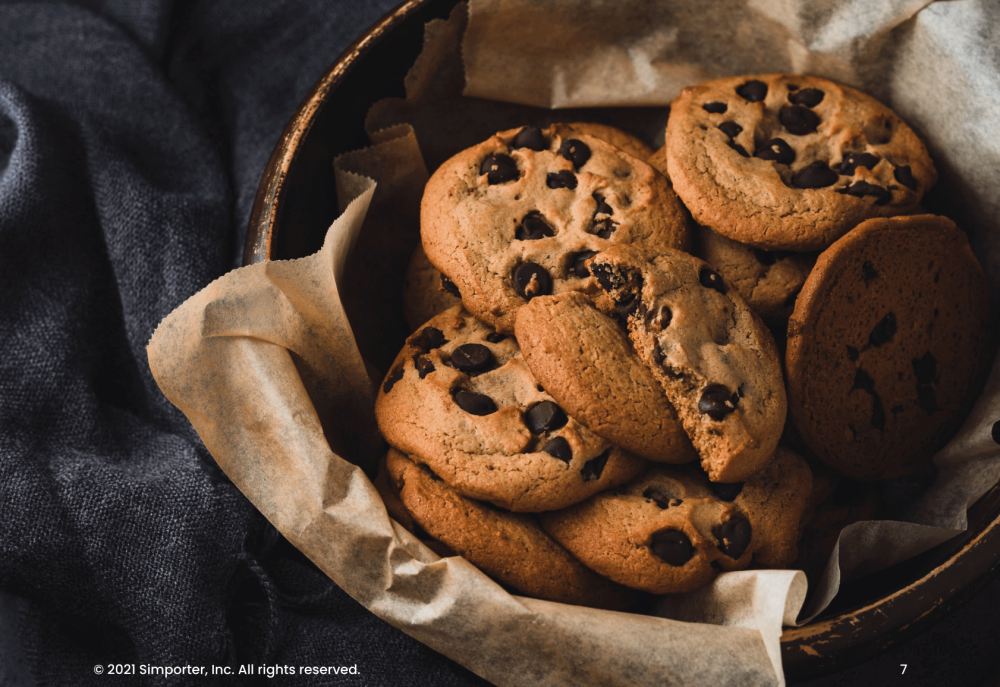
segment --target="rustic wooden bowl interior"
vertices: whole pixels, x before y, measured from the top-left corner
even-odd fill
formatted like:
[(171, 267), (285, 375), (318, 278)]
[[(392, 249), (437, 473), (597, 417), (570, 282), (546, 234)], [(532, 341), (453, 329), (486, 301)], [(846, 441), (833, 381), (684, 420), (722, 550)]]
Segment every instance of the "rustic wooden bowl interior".
[[(370, 145), (363, 122), (371, 103), (389, 96), (403, 97), (403, 78), (422, 48), (424, 23), (434, 18), (446, 18), (458, 0), (410, 0), (381, 19), (342, 54), (307, 95), (280, 138), (261, 180), (247, 235), (243, 264), (305, 256), (320, 249), (327, 228), (338, 214), (332, 160), (337, 154)], [(915, 558), (859, 580), (845, 584), (831, 606), (821, 616), (803, 627), (786, 630), (782, 637), (783, 661), (789, 681), (840, 670), (870, 658), (891, 645), (904, 641), (944, 617), (989, 582), (1000, 568), (1000, 486), (995, 486), (969, 510), (967, 532)]]

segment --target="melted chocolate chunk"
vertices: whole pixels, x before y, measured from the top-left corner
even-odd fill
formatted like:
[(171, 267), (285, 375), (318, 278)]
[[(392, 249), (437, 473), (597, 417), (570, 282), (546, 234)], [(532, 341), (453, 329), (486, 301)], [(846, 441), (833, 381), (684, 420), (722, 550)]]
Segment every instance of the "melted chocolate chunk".
[(513, 279), (516, 292), (523, 298), (529, 301), (536, 296), (547, 295), (551, 293), (552, 287), (551, 277), (543, 266), (531, 262), (523, 262), (514, 270)]
[(874, 393), (874, 381), (863, 369), (857, 369), (854, 382), (852, 389), (860, 389), (870, 393)]
[(485, 341), (492, 343), (498, 343), (503, 341), (509, 337), (504, 334), (496, 332), (491, 332), (485, 336)]
[(418, 355), (413, 358), (414, 365), (419, 375), (419, 379), (423, 379), (430, 373), (435, 371), (435, 367), (430, 359), (422, 355)]
[(768, 88), (766, 84), (758, 80), (751, 80), (736, 88), (736, 93), (741, 97), (750, 102), (760, 102), (764, 100), (768, 92)]
[(603, 453), (593, 459), (586, 461), (581, 471), (581, 475), (585, 481), (591, 481), (599, 479), (601, 476), (610, 456), (610, 448)]
[(441, 286), (445, 291), (454, 296), (460, 298), (461, 295), (458, 288), (452, 281), (442, 274), (441, 277)]
[(741, 493), (744, 486), (743, 482), (731, 483), (717, 483), (711, 482), (709, 485), (713, 493), (720, 499), (724, 501), (731, 502)]
[(575, 175), (571, 172), (567, 170), (548, 174), (546, 180), (547, 187), (551, 189), (561, 189), (559, 188), (574, 189), (577, 187), (577, 180)]
[(591, 150), (585, 143), (577, 139), (568, 139), (563, 141), (559, 149), (558, 153), (573, 164), (575, 169), (578, 170), (591, 158)]
[(783, 107), (779, 113), (779, 120), (786, 130), (795, 135), (805, 135), (816, 131), (820, 123), (820, 118), (811, 110), (801, 106), (794, 105)]
[(395, 384), (402, 379), (404, 372), (404, 367), (399, 367), (389, 373), (384, 382), (383, 387), (383, 392), (387, 394), (391, 391)]
[(814, 88), (807, 88), (789, 93), (788, 98), (789, 102), (795, 105), (799, 105), (812, 108), (819, 104), (824, 99), (825, 93), (821, 90)]
[(917, 390), (918, 406), (925, 411), (928, 415), (932, 414), (939, 409), (936, 403), (936, 393), (933, 387), (928, 385), (918, 385)]
[(866, 284), (878, 277), (879, 273), (869, 261), (865, 261), (862, 266), (862, 278)]
[(620, 300), (616, 301), (614, 307), (619, 316), (626, 318), (636, 312), (640, 303), (640, 299), (635, 294), (629, 293), (621, 295)]
[(840, 174), (847, 176), (853, 176), (857, 168), (861, 167), (873, 170), (880, 160), (877, 156), (867, 153), (850, 153), (844, 157), (840, 167)]
[(527, 240), (537, 240), (546, 237), (551, 237), (555, 235), (555, 231), (548, 223), (540, 212), (532, 211), (525, 216), (517, 227), (515, 233), (515, 239), (524, 241)]
[[(593, 197), (597, 204), (596, 210), (592, 219), (593, 224), (596, 229), (595, 233), (600, 237), (605, 239), (609, 238), (617, 228), (617, 224), (610, 219), (613, 214), (613, 209), (603, 198), (599, 193), (594, 193)], [(600, 214), (601, 219), (597, 219)]]
[(605, 239), (609, 239), (617, 228), (617, 224), (614, 223), (608, 220), (603, 224), (605, 225), (595, 234), (599, 237)]
[(699, 412), (708, 416), (715, 421), (720, 421), (735, 410), (739, 399), (738, 394), (732, 394), (726, 386), (719, 384), (712, 384), (707, 387), (700, 398), (698, 405)]
[(743, 127), (737, 123), (732, 121), (728, 121), (721, 124), (717, 127), (731, 139), (733, 139), (743, 131)]
[(655, 486), (652, 486), (643, 491), (642, 497), (651, 500), (661, 509), (666, 509), (670, 507), (671, 503), (671, 497), (667, 494), (659, 487)]
[(585, 263), (588, 260), (597, 254), (597, 251), (582, 251), (572, 256), (572, 270), (574, 275), (582, 279), (590, 276), (590, 271)]
[(595, 192), (592, 197), (598, 205), (594, 215), (595, 217), (599, 214), (606, 215), (613, 215), (613, 209), (603, 198), (600, 194)]
[(723, 102), (710, 102), (702, 105), (703, 110), (710, 113), (719, 114), (725, 113), (727, 110), (727, 104)]
[(742, 516), (736, 516), (725, 523), (713, 528), (713, 534), (719, 542), (718, 548), (724, 554), (733, 559), (739, 559), (746, 551), (751, 541), (753, 532), (750, 522)]
[(917, 181), (913, 176), (911, 167), (909, 165), (896, 167), (893, 172), (895, 180), (902, 184), (911, 190), (916, 191), (917, 187)]
[(857, 197), (872, 196), (876, 198), (876, 204), (881, 205), (891, 201), (891, 192), (880, 186), (863, 181), (856, 181), (849, 186), (838, 190), (838, 193)]
[(838, 179), (837, 173), (832, 170), (825, 161), (818, 160), (811, 163), (806, 167), (793, 174), (791, 181), (793, 187), (804, 189), (812, 189), (828, 187), (834, 184)]
[(526, 126), (521, 129), (512, 141), (511, 146), (514, 149), (527, 148), (534, 151), (539, 151), (546, 150), (550, 144), (543, 134), (540, 128), (532, 126)]
[[(672, 320), (672, 310), (667, 306), (661, 306), (658, 311), (649, 313), (648, 317), (651, 321), (654, 317), (658, 317), (659, 321), (659, 326), (661, 330), (667, 328), (670, 324)], [(654, 358), (656, 357), (656, 353), (659, 352), (659, 346), (654, 347)]]
[(780, 164), (784, 164), (788, 165), (795, 161), (796, 156), (795, 152), (787, 142), (780, 138), (773, 138), (755, 151), (754, 156), (761, 159), (774, 161)]
[(749, 155), (745, 149), (740, 145), (731, 140), (727, 140), (727, 145), (736, 152), (743, 157), (749, 157)]
[(551, 401), (542, 401), (534, 405), (524, 414), (525, 424), (533, 434), (538, 435), (561, 428), (569, 421), (565, 412), (555, 403)]
[(913, 370), (919, 385), (925, 385), (934, 384), (936, 377), (936, 358), (928, 351), (921, 359), (912, 361)]
[(439, 347), (447, 342), (442, 331), (434, 327), (426, 327), (409, 339), (409, 344), (422, 349), (426, 352)]
[(695, 550), (689, 538), (683, 531), (672, 529), (665, 529), (654, 533), (651, 538), (650, 549), (653, 554), (668, 564), (674, 567), (684, 566), (694, 556)]
[(699, 274), (699, 278), (700, 284), (704, 287), (716, 290), (722, 294), (726, 293), (725, 285), (721, 276), (709, 267), (703, 267)]
[(852, 361), (858, 361), (860, 353), (858, 349), (852, 346), (848, 345), (846, 346), (848, 358)]
[(464, 372), (481, 372), (494, 367), (495, 361), (492, 351), (484, 345), (475, 343), (468, 343), (458, 347), (451, 353), (450, 364), (455, 368)]
[(518, 179), (520, 174), (515, 161), (510, 157), (504, 154), (497, 153), (486, 157), (481, 164), (480, 169), (480, 174), (486, 174), (488, 184), (492, 185), (504, 183)]
[(572, 458), (572, 450), (567, 440), (560, 436), (551, 439), (542, 447), (542, 451), (560, 460), (565, 463), (571, 462)]
[(480, 416), (488, 415), (498, 410), (492, 399), (485, 395), (460, 389), (454, 393), (453, 397), (456, 403), (461, 409), (470, 414)]
[(602, 288), (607, 291), (623, 286), (625, 282), (625, 278), (621, 275), (616, 274), (611, 266), (602, 262), (601, 264), (592, 265), (591, 272), (597, 279)]
[(881, 320), (877, 323), (870, 334), (869, 339), (870, 344), (877, 347), (885, 344), (891, 341), (897, 330), (896, 319), (894, 313), (890, 312)]

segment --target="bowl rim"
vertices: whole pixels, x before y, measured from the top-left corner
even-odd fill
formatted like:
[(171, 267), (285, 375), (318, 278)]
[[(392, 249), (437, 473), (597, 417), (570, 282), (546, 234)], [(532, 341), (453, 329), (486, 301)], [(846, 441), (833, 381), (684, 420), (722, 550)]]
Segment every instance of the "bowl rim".
[[(842, 671), (866, 660), (930, 627), (958, 608), (1000, 574), (1000, 484), (996, 484), (976, 502), (987, 512), (976, 526), (940, 545), (954, 549), (944, 562), (902, 587), (874, 601), (798, 627), (786, 627), (781, 636), (782, 660), (786, 678), (791, 681)], [(338, 85), (357, 62), (378, 45), (418, 10), (432, 3), (456, 5), (462, 0), (407, 0), (383, 16), (352, 43), (331, 65), (302, 100), (280, 137), (266, 166), (256, 196), (248, 228), (243, 258), (244, 266), (272, 259), (273, 238), (280, 229), (280, 220), (287, 196), (286, 178), (322, 109), (335, 94)], [(916, 603), (929, 598), (935, 599), (930, 608), (920, 607), (921, 613), (915, 615)]]

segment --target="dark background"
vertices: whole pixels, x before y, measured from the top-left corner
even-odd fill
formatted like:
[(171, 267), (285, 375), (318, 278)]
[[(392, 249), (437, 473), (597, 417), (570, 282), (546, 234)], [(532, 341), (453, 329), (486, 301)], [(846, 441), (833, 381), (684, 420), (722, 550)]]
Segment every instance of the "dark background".
[[(311, 85), (348, 45), (396, 2), (309, 2), (298, 0), (137, 1), (94, 0), (43, 4), (0, 2), (0, 522), (0, 685), (137, 684), (141, 679), (94, 675), (94, 664), (209, 665), (358, 665), (360, 677), (315, 679), (315, 684), (401, 685), (479, 685), (483, 681), (380, 621), (339, 590), (275, 532), (217, 468), (184, 417), (162, 397), (148, 370), (144, 347), (160, 319), (238, 262), (257, 184), (282, 129)], [(845, 673), (809, 683), (816, 684), (998, 685), (1000, 583), (994, 582), (953, 616), (912, 641)], [(227, 684), (309, 684), (301, 677), (268, 681), (231, 678)], [(152, 684), (210, 683), (181, 677)]]

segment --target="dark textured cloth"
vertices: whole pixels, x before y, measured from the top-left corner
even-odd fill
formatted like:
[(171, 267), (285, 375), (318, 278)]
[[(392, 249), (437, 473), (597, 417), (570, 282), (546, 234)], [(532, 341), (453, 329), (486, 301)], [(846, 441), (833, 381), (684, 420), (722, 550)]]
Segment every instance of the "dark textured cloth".
[(357, 665), (360, 675), (343, 677), (121, 678), (126, 684), (483, 684), (478, 678), (374, 617), (340, 590), (281, 538), (217, 468), (186, 420), (160, 393), (147, 367), (145, 345), (162, 317), (235, 264), (263, 167), (294, 108), (330, 63), (397, 0), (324, 2), (304, 0), (220, 0), (196, 3), (166, 0), (83, 0), (79, 2), (0, 3), (0, 368), (0, 590), (28, 600), (19, 624), (24, 651), (39, 685), (116, 684), (115, 677), (94, 675), (94, 664), (119, 663), (160, 666), (260, 664), (298, 666)]

